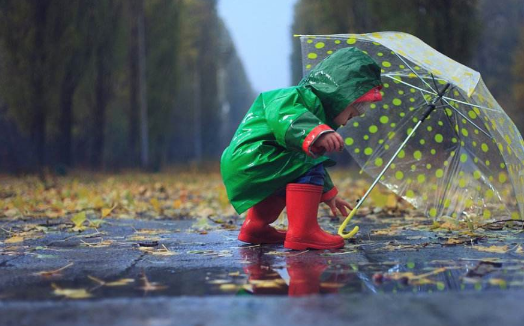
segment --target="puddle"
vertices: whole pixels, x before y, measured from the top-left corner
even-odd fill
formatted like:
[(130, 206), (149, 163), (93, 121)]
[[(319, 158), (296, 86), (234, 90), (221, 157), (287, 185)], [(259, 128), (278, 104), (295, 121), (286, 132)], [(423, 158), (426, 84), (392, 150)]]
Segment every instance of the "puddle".
[(374, 294), (403, 292), (430, 293), (440, 291), (482, 291), (520, 289), (524, 289), (524, 262), (520, 260), (491, 261), (471, 260), (411, 262), (400, 264), (396, 262), (370, 263), (347, 263), (347, 255), (322, 255), (315, 251), (301, 253), (282, 251), (278, 252), (259, 247), (236, 248), (241, 259), (236, 261), (231, 268), (177, 269), (174, 264), (170, 267), (149, 267), (145, 270), (135, 268), (113, 279), (102, 279), (95, 275), (84, 275), (71, 279), (64, 276), (60, 277), (43, 278), (35, 275), (20, 275), (15, 283), (0, 290), (0, 299), (9, 300), (57, 300), (70, 299), (77, 295), (81, 298), (91, 298), (95, 299), (125, 297), (233, 295), (274, 295), (297, 296), (331, 294), (370, 293)]

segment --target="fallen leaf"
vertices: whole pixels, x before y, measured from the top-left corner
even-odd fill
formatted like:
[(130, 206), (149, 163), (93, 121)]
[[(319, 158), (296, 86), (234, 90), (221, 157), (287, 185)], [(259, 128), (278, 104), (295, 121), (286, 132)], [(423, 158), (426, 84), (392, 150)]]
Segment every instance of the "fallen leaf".
[(57, 285), (53, 283), (52, 286), (54, 290), (53, 292), (54, 294), (59, 296), (63, 296), (70, 299), (83, 299), (92, 297), (92, 295), (85, 289), (73, 289), (61, 288), (57, 286)]
[(503, 245), (505, 246), (491, 246), (487, 247), (483, 246), (472, 246), (472, 248), (476, 249), (476, 250), (484, 252), (497, 253), (504, 253), (508, 252), (509, 248), (507, 245)]
[(57, 276), (61, 274), (61, 271), (65, 270), (67, 268), (71, 267), (74, 263), (72, 262), (58, 269), (49, 271), (43, 271), (35, 273), (33, 274), (36, 275), (42, 276), (44, 277), (48, 277)]
[(24, 240), (24, 238), (20, 236), (13, 236), (9, 238), (4, 241), (4, 243), (16, 243), (23, 242)]
[(81, 231), (85, 229), (85, 228), (83, 225), (83, 224), (86, 220), (86, 215), (85, 211), (81, 211), (83, 212), (78, 213), (71, 218), (71, 220), (74, 224), (74, 226), (73, 230), (76, 231)]

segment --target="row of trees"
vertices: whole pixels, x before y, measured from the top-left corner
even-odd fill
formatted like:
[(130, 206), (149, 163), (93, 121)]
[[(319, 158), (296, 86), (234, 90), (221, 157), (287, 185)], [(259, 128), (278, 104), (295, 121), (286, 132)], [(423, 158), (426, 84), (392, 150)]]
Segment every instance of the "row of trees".
[[(293, 34), (363, 33), (388, 30), (407, 32), (416, 36), (448, 56), (479, 71), (495, 97), (506, 111), (524, 134), (524, 6), (521, 0), (504, 0), (496, 2), (487, 0), (463, 0), (459, 1), (447, 0), (391, 0), (387, 1), (377, 0), (299, 0), (295, 7)], [(294, 38), (292, 60), (292, 70), (293, 82), (297, 83), (302, 77), (300, 42)]]
[(227, 30), (217, 14), (216, 0), (0, 0), (0, 171), (42, 171), (46, 166), (61, 171), (70, 167), (79, 167), (115, 169), (140, 167), (158, 169), (167, 164), (216, 158), (229, 139), (234, 128), (253, 99), (254, 95)]

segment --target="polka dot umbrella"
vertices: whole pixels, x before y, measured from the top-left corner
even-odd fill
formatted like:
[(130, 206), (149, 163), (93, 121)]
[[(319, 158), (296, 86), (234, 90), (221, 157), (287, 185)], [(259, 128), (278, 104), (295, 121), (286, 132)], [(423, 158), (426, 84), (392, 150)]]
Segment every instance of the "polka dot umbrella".
[(372, 105), (365, 115), (351, 120), (347, 125), (339, 130), (345, 141), (346, 148), (365, 172), (374, 177), (375, 181), (339, 229), (339, 234), (346, 238), (356, 234), (357, 228), (348, 234), (342, 232), (378, 181), (432, 218), (446, 217), (477, 222), (508, 219), (521, 220), (524, 215), (524, 140), (514, 124), (490, 93), (481, 78), (479, 73), (445, 56), (412, 35), (395, 32), (381, 32), (369, 34), (301, 35), (304, 74), (323, 59), (338, 49), (345, 47), (357, 47), (372, 57), (382, 68), (383, 100)]

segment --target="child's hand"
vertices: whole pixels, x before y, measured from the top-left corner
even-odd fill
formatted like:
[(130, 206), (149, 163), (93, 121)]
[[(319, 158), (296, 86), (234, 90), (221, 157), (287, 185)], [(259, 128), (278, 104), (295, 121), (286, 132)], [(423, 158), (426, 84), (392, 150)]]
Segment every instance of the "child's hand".
[(341, 151), (343, 150), (344, 142), (342, 138), (338, 133), (334, 132), (330, 132), (322, 135), (313, 143), (312, 149), (314, 153), (323, 152), (328, 152)]
[(348, 216), (349, 212), (345, 209), (347, 208), (351, 211), (353, 209), (349, 203), (342, 199), (336, 196), (324, 202), (330, 207), (330, 208), (333, 214), (333, 216), (337, 216), (337, 214), (336, 210), (338, 209), (340, 213), (344, 216)]

